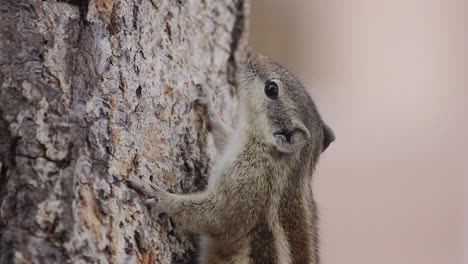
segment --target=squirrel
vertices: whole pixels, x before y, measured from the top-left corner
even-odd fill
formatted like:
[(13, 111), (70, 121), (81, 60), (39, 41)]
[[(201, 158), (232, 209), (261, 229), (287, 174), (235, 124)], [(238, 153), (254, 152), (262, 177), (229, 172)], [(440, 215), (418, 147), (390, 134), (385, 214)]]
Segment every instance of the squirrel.
[(316, 204), (313, 199), (311, 185), (312, 173), (320, 155), (335, 139), (334, 131), (324, 123), (313, 101), (301, 81), (283, 66), (261, 55), (252, 55), (242, 71), (239, 82), (239, 121), (232, 131), (222, 121), (206, 98), (199, 99), (198, 103), (206, 106), (208, 127), (213, 137), (216, 148), (221, 154), (215, 163), (205, 191), (191, 194), (176, 194), (170, 193), (155, 185), (138, 179), (131, 179), (127, 181), (129, 187), (149, 197), (144, 203), (169, 216), (188, 230), (202, 235), (200, 264), (226, 264), (230, 263), (253, 264), (319, 264), (317, 214)]

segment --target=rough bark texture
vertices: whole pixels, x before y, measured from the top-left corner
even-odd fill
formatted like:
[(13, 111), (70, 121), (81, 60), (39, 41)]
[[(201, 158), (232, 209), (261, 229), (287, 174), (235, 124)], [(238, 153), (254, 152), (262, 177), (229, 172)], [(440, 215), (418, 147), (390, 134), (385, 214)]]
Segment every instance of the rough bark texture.
[(192, 192), (203, 188), (214, 151), (203, 122), (203, 112), (197, 112), (192, 103), (202, 87), (214, 91), (216, 105), (223, 110), (224, 121), (231, 122), (236, 103), (234, 92), (236, 68), (245, 57), (245, 17), (247, 6), (243, 0), (206, 1), (108, 0), (46, 0), (0, 0), (0, 263), (192, 263), (196, 247), (192, 236), (182, 232), (166, 217), (151, 216), (147, 209), (138, 202), (139, 198), (120, 181), (128, 178), (141, 176), (174, 192)]

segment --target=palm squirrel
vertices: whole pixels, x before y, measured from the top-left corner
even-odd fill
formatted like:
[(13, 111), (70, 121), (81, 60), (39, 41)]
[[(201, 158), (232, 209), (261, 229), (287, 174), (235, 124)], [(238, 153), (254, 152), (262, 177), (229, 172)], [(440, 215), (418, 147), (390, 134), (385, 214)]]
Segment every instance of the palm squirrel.
[(315, 264), (319, 262), (318, 247), (317, 208), (312, 195), (311, 183), (312, 173), (320, 155), (335, 138), (333, 131), (324, 123), (314, 103), (301, 81), (283, 66), (260, 55), (255, 55), (250, 58), (242, 72), (239, 82), (239, 123), (232, 131), (222, 122), (206, 99), (199, 100), (208, 108), (208, 120), (216, 147), (221, 154), (214, 165), (205, 191), (192, 194), (172, 194), (153, 184), (134, 179), (127, 182), (130, 187), (146, 195), (145, 204), (155, 207), (157, 211), (166, 213), (187, 230), (202, 234), (201, 263), (206, 264), (261, 264)]

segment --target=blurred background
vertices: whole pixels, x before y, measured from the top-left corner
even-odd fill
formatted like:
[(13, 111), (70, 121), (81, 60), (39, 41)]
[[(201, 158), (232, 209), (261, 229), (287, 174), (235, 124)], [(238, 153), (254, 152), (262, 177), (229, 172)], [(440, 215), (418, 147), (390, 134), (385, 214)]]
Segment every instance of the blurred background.
[(468, 131), (467, 40), (468, 26), (466, 1), (442, 0), (295, 0), (291, 1), (273, 0), (252, 0), (250, 39), (254, 49), (284, 64), (299, 76), (309, 88), (325, 120), (335, 131), (337, 139), (323, 155), (314, 178), (314, 190), (320, 210), (321, 242), (321, 257), (324, 264), (352, 263), (407, 264), (468, 264), (468, 150)]

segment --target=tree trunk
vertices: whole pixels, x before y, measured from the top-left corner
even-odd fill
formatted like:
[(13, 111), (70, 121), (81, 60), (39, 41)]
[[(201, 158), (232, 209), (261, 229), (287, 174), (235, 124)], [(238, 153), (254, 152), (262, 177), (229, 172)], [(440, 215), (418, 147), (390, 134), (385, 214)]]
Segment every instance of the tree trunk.
[(177, 228), (167, 217), (151, 215), (138, 199), (121, 181), (133, 177), (142, 177), (176, 193), (193, 192), (202, 189), (215, 151), (203, 121), (205, 114), (194, 108), (192, 102), (202, 89), (210, 91), (219, 110), (222, 104), (223, 117), (229, 124), (236, 107), (235, 87), (236, 69), (246, 55), (245, 18), (248, 7), (244, 0), (166, 1), (148, 0), (0, 0), (0, 263), (194, 263), (195, 239)]

